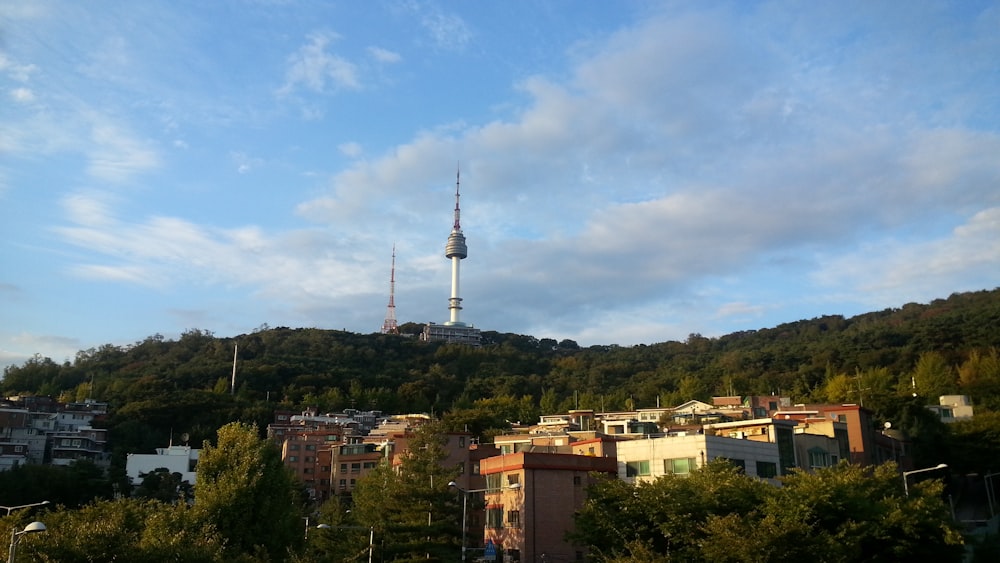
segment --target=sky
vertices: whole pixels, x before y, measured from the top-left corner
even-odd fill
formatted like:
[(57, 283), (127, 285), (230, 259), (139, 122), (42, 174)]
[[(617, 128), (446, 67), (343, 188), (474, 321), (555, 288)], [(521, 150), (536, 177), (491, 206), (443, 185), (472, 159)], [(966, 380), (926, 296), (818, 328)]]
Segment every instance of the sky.
[(635, 345), (760, 329), (825, 315), (851, 316), (1000, 286), (1000, 3), (979, 1), (693, 2), (570, 0), (515, 1), (323, 0), (115, 1), (35, 0), (0, 3), (0, 366), (19, 364), (37, 354), (61, 363), (101, 345), (127, 346), (158, 334), (172, 340), (195, 328), (226, 338), (280, 325), (377, 333), (386, 317), (395, 247), (395, 309), (398, 322), (447, 322), (452, 267), (443, 250), (453, 223), (456, 176), (461, 171), (461, 219), (469, 254), (461, 264), (462, 320), (478, 328), (581, 343)]

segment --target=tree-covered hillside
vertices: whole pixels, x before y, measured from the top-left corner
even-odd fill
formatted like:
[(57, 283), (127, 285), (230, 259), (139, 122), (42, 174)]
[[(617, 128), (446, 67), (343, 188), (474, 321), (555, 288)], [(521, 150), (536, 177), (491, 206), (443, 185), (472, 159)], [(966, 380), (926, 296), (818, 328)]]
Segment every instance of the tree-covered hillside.
[[(164, 445), (172, 433), (188, 432), (194, 444), (213, 436), (218, 428), (234, 419), (266, 426), (276, 408), (298, 409), (314, 405), (324, 412), (351, 408), (401, 412), (430, 412), (477, 431), (505, 425), (505, 420), (531, 420), (539, 414), (577, 407), (608, 410), (676, 404), (689, 399), (707, 399), (713, 395), (782, 393), (797, 402), (837, 400), (878, 406), (880, 400), (918, 393), (918, 400), (934, 402), (939, 393), (971, 394), (978, 410), (1000, 410), (1000, 291), (973, 292), (853, 317), (829, 316), (713, 338), (692, 334), (684, 341), (625, 347), (612, 344), (582, 348), (572, 341), (486, 331), (482, 348), (420, 342), (412, 333), (420, 329), (412, 323), (402, 326), (407, 335), (355, 334), (341, 331), (263, 327), (249, 334), (223, 338), (205, 330), (191, 329), (174, 342), (156, 334), (129, 346), (106, 345), (78, 353), (74, 361), (61, 364), (40, 356), (5, 370), (1, 388), (8, 395), (19, 393), (49, 395), (65, 401), (90, 398), (111, 403), (113, 438), (117, 451), (141, 451)], [(234, 351), (238, 347), (235, 394), (230, 387)]]

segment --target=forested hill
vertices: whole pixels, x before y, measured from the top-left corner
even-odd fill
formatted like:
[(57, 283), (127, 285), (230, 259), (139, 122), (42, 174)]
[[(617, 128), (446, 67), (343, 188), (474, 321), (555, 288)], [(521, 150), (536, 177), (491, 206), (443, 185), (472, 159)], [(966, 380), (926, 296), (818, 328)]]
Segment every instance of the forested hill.
[[(325, 412), (349, 408), (442, 413), (489, 407), (499, 420), (530, 420), (539, 413), (574, 408), (618, 409), (676, 404), (692, 398), (707, 399), (713, 395), (781, 393), (796, 400), (851, 400), (851, 393), (901, 392), (903, 385), (918, 384), (923, 395), (956, 392), (973, 395), (978, 407), (1000, 410), (1000, 373), (992, 373), (1000, 343), (1000, 289), (953, 295), (927, 304), (915, 304), (853, 317), (829, 316), (713, 338), (692, 334), (684, 341), (625, 347), (610, 345), (581, 348), (573, 342), (486, 331), (482, 348), (420, 342), (415, 336), (393, 336), (313, 329), (265, 328), (238, 337), (220, 338), (205, 330), (189, 330), (174, 342), (156, 334), (127, 347), (107, 345), (78, 353), (75, 361), (61, 364), (39, 357), (6, 369), (1, 386), (7, 395), (18, 393), (48, 395), (67, 400), (93, 399), (110, 402), (119, 443), (155, 447), (168, 441), (170, 430), (190, 433), (195, 441), (212, 436), (223, 423), (239, 419), (268, 424), (275, 408), (299, 409), (310, 404)], [(235, 344), (238, 352), (235, 395), (229, 393)], [(407, 323), (403, 331), (417, 332), (420, 326)]]

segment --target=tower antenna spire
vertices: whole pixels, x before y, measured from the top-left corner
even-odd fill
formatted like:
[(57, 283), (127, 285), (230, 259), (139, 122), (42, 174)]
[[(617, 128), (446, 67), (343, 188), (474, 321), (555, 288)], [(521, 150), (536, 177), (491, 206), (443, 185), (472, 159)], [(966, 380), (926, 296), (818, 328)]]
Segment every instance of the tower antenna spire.
[(381, 331), (384, 334), (399, 334), (399, 330), (395, 313), (394, 294), (394, 267), (396, 254), (395, 249), (395, 245), (393, 245), (392, 254), (392, 261), (390, 281), (390, 287), (389, 300), (385, 319)]
[(455, 196), (456, 200), (454, 214), (454, 221), (453, 230), (456, 231), (461, 232), (460, 219), (460, 207), (459, 203), (460, 195), (460, 169), (461, 168), (457, 167), (456, 172), (456, 191)]

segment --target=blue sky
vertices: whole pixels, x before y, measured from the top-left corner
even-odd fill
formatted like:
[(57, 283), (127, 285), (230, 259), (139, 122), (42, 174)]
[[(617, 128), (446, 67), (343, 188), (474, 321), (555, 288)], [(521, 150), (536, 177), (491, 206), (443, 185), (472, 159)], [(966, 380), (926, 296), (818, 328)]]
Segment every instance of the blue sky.
[(22, 362), (37, 353), (60, 362), (101, 344), (128, 345), (156, 333), (172, 339), (194, 327), (231, 337), (265, 325), (377, 331), (386, 315), (392, 247), (397, 246), (395, 306), (399, 322), (446, 322), (451, 268), (442, 251), (451, 227), (456, 166), (462, 166), (462, 222), (470, 253), (462, 265), (463, 320), (480, 328), (596, 344), (650, 343), (761, 328), (827, 314), (851, 315), (1000, 285), (1000, 5), (995, 2), (683, 2), (619, 1), (478, 2), (249, 0), (127, 2), (38, 0), (0, 4), (0, 365)]

